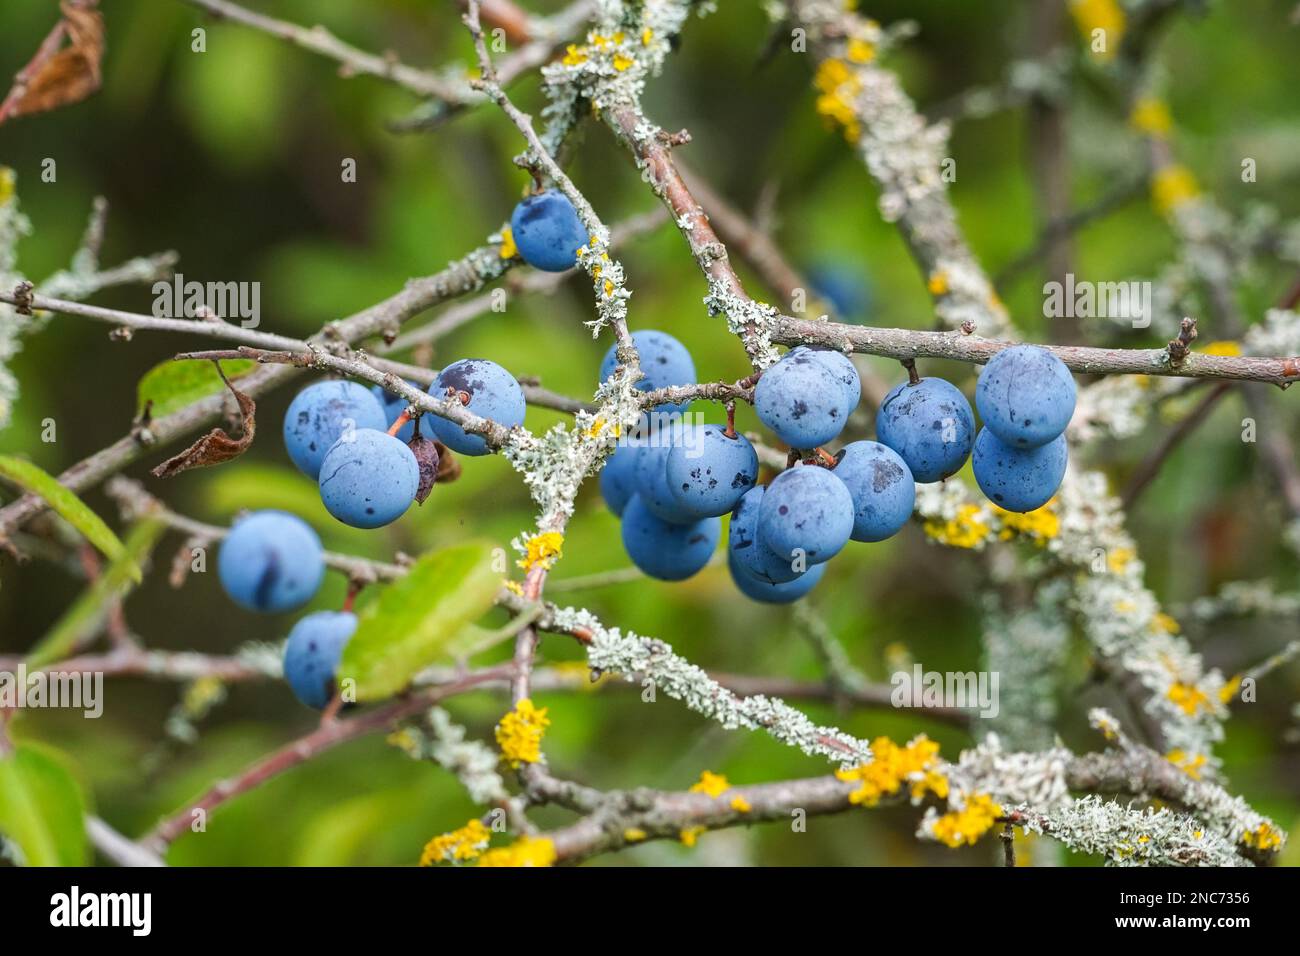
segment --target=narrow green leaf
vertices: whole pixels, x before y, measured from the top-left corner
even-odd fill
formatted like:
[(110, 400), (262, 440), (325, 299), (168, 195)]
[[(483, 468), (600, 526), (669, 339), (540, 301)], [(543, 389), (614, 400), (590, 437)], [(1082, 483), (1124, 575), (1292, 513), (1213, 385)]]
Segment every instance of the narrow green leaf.
[(136, 524), (128, 535), (124, 550), (63, 614), (46, 635), (29, 653), (26, 662), (29, 668), (41, 667), (64, 658), (100, 628), (111, 604), (126, 595), (139, 580), (138, 567), (148, 556), (165, 530), (165, 525), (157, 520), (145, 519)]
[[(142, 412), (147, 402), (153, 401), (151, 413), (153, 418), (159, 418), (183, 408), (197, 401), (222, 392), (226, 388), (212, 362), (179, 362), (169, 359), (150, 369), (140, 380), (137, 387), (137, 415)], [(252, 371), (258, 363), (245, 359), (224, 360), (221, 367), (232, 382)]]
[(0, 831), (20, 848), (27, 864), (33, 866), (83, 866), (86, 862), (85, 801), (80, 787), (69, 767), (66, 759), (59, 751), (26, 741), (0, 760)]
[[(0, 475), (45, 500), (48, 505), (75, 528), (93, 545), (113, 561), (123, 555), (123, 544), (108, 526), (70, 490), (61, 484), (53, 477), (29, 461), (11, 456), (0, 455)], [(140, 579), (140, 569), (133, 563), (129, 570), (130, 575), (137, 583)]]
[(345, 648), (339, 671), (340, 680), (354, 679), (358, 701), (386, 698), (405, 688), (417, 672), (447, 657), (449, 648), (463, 628), (480, 618), (492, 605), (503, 575), (492, 569), (492, 546), (484, 542), (473, 541), (428, 554), (415, 563), (405, 577), (385, 587), (359, 614), (358, 628)]

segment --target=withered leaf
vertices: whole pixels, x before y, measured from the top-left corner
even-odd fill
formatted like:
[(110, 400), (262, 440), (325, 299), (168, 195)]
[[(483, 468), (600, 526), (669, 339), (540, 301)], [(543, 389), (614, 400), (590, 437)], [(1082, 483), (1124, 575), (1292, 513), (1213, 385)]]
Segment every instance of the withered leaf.
[(218, 363), (214, 362), (226, 386), (236, 398), (242, 416), (242, 433), (240, 438), (234, 440), (223, 428), (215, 427), (185, 450), (154, 468), (150, 474), (160, 478), (171, 477), (189, 469), (221, 464), (242, 455), (251, 445), (254, 439), (256, 406), (254, 400), (231, 385)]
[(417, 434), (407, 443), (414, 455), (419, 469), (419, 481), (415, 499), (421, 505), (427, 499), (438, 476), (440, 464), (440, 456), (437, 442)]
[[(9, 93), (0, 105), (0, 124), (12, 117), (45, 112), (82, 101), (98, 90), (102, 82), (101, 64), (105, 48), (105, 28), (102, 14), (97, 8), (98, 0), (61, 0), (60, 7), (63, 18), (42, 44), (35, 56), (17, 76)], [(63, 47), (65, 37), (69, 44)]]

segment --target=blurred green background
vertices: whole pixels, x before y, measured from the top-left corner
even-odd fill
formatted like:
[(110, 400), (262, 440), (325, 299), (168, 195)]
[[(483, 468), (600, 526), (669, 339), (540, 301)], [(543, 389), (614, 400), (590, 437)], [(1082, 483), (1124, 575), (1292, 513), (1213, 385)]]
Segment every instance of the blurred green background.
[[(396, 135), (385, 127), (419, 105), (409, 94), (374, 79), (340, 79), (334, 64), (238, 26), (215, 24), (173, 0), (110, 0), (104, 89), (82, 105), (0, 126), (0, 165), (11, 166), (36, 233), (20, 246), (20, 269), (37, 280), (68, 262), (96, 194), (112, 204), (103, 262), (174, 248), (187, 279), (261, 282), (263, 330), (302, 335), (367, 306), (479, 245), (508, 217), (528, 178), (510, 162), (521, 141), (500, 112), (484, 107), (434, 132)], [(875, 189), (857, 157), (814, 113), (809, 58), (785, 52), (760, 61), (771, 27), (757, 4), (724, 4), (714, 16), (692, 21), (645, 103), (653, 120), (694, 135), (680, 155), (739, 208), (753, 210), (763, 189), (775, 187), (776, 238), (800, 268), (841, 262), (869, 277), (874, 293), (870, 324), (927, 328), (934, 322), (928, 294), (896, 230), (879, 219)], [(1231, 210), (1267, 202), (1287, 218), (1300, 214), (1297, 28), (1288, 26), (1291, 2), (1213, 3), (1204, 18), (1178, 18), (1158, 47), (1179, 155)], [(348, 744), (220, 809), (204, 837), (182, 836), (169, 859), (185, 864), (415, 863), (427, 838), (460, 825), (476, 811), (450, 774), (407, 758), (378, 735)], [(52, 742), (72, 755), (98, 812), (129, 835), (140, 833), (217, 778), (310, 729), (316, 719), (275, 682), (234, 685), (191, 744), (167, 738), (163, 728), (184, 689), (145, 679), (110, 679), (101, 721), (37, 711), (15, 719), (15, 735)], [(1269, 476), (1239, 437), (1242, 403), (1231, 397), (1173, 458), (1132, 519), (1152, 589), (1169, 608), (1237, 579), (1267, 577), (1293, 588), (1297, 561), (1277, 540), (1284, 518)], [(288, 461), (276, 433), (294, 386), (259, 401), (260, 438), (240, 462), (159, 482), (146, 470), (175, 449), (159, 449), (128, 471), (186, 515), (226, 523), (240, 508), (288, 507), (311, 521), (329, 547), (377, 557), (438, 547), (475, 534), (504, 544), (531, 525), (533, 508), (505, 460), (480, 458), (394, 527), (365, 534), (337, 524)], [(987, 581), (983, 557), (933, 546), (914, 525), (887, 543), (848, 548), (810, 599), (864, 672), (885, 681), (899, 644), (931, 670), (979, 667), (979, 612)], [(537, 694), (554, 721), (544, 744), (555, 773), (600, 786), (688, 787), (706, 767), (740, 784), (822, 773), (829, 768), (755, 733), (724, 731), (669, 700), (646, 706), (631, 692)], [(23, 391), (0, 445), (55, 472), (123, 435), (135, 414), (135, 383), (147, 369), (199, 339), (140, 333), (130, 343), (110, 342), (105, 326), (56, 316), (13, 363)], [(747, 603), (716, 565), (682, 585), (643, 581), (560, 595), (625, 628), (666, 639), (693, 661), (719, 671), (815, 678), (821, 672), (790, 611)], [(990, 846), (955, 852), (913, 839), (918, 812), (905, 806), (813, 820), (806, 835), (778, 825), (708, 834), (696, 848), (646, 844), (600, 863), (911, 864), (988, 862)], [(923, 110), (1004, 76), (1010, 62), (1031, 54), (1027, 3), (864, 2), (881, 22), (915, 18), (922, 34), (889, 59)], [(488, 313), (438, 343), (432, 364), (485, 356), (562, 393), (589, 398), (607, 339), (592, 341), (582, 324), (592, 314), (585, 280), (571, 280), (553, 297), (512, 297), (505, 313)], [(1039, 221), (1027, 161), (1025, 110), (957, 123), (950, 148), (960, 164), (952, 195), (971, 243), (992, 275), (1032, 244)], [(702, 381), (745, 375), (744, 352), (702, 305), (705, 284), (669, 225), (620, 249), (632, 290), (630, 325), (668, 330), (691, 348)], [(245, 642), (281, 640), (294, 616), (253, 616), (228, 602), (212, 572), (170, 589), (166, 571), (181, 537), (171, 534), (125, 612), (149, 647), (229, 652)], [(1237, 708), (1220, 751), (1233, 789), (1291, 831), (1300, 825), (1300, 763), (1292, 713), (1300, 672), (1294, 664), (1262, 681), (1258, 703)], [(473, 59), (454, 4), (429, 0), (282, 1), (251, 4), (422, 67)], [(1081, 206), (1141, 170), (1138, 142), (1087, 79), (1068, 98), (1073, 202)], [(1108, 279), (1151, 277), (1175, 250), (1167, 227), (1141, 195), (1078, 235), (1075, 272)], [(29, 649), (85, 585), (61, 565), (0, 557), (0, 655)], [(656, 201), (605, 129), (588, 123), (569, 171), (609, 224), (653, 208)], [(581, 496), (554, 580), (627, 565), (617, 526), (591, 483)], [(1295, 620), (1230, 621), (1188, 634), (1210, 663), (1233, 673), (1264, 658), (1297, 632)], [(952, 757), (970, 738), (906, 712), (844, 711), (811, 703), (811, 714), (859, 736), (932, 734)], [(19, 70), (55, 21), (55, 3), (24, 2), (0, 10), (0, 77)], [(1080, 645), (1063, 683), (1062, 740), (1083, 750), (1097, 746), (1082, 714), (1114, 697), (1087, 682), (1086, 654)], [(1047, 339), (1038, 269), (1000, 290), (1027, 339)], [(1117, 486), (1169, 427), (1157, 421), (1141, 437), (1097, 450)], [(484, 692), (451, 701), (451, 714), (488, 742), (505, 698)], [(1263, 263), (1242, 300), (1253, 318), (1288, 285), (1286, 266)], [(149, 290), (123, 287), (96, 297), (101, 304), (148, 313)], [(546, 661), (580, 658), (573, 642), (548, 636), (541, 649)], [(345, 583), (334, 573), (310, 609), (338, 607)], [(525, 109), (541, 108), (535, 77), (511, 89)], [(1270, 395), (1297, 440), (1296, 396)], [(928, 363), (969, 392), (974, 370)], [(1240, 183), (1240, 156), (1259, 159), (1259, 183)], [(113, 505), (97, 490), (85, 499), (117, 526)], [(207, 26), (207, 53), (190, 52), (190, 30)], [(544, 429), (559, 416), (533, 408), (527, 424)], [(41, 443), (40, 422), (57, 419), (59, 441)], [(342, 159), (357, 160), (358, 182), (340, 183)], [(1109, 335), (1126, 347), (1150, 344), (1137, 332)], [(39, 180), (45, 158), (57, 160), (57, 183)], [(751, 291), (766, 296), (760, 279), (741, 269)], [(538, 822), (557, 825), (568, 815), (545, 810)], [(887, 379), (902, 377), (895, 364), (876, 363)], [(1079, 49), (1068, 20), (1060, 41)], [(740, 426), (759, 427), (747, 408)]]

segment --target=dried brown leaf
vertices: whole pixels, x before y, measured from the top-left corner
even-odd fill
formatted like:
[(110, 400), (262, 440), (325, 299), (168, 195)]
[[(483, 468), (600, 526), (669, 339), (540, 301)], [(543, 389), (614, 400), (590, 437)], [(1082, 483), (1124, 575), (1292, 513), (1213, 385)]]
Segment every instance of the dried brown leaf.
[(151, 474), (160, 478), (170, 477), (192, 468), (205, 467), (225, 463), (243, 454), (251, 445), (254, 439), (256, 406), (254, 400), (231, 385), (218, 363), (214, 363), (226, 384), (238, 403), (242, 419), (242, 433), (240, 438), (234, 439), (223, 429), (219, 427), (213, 429), (181, 453), (165, 461), (153, 469)]
[[(0, 107), (0, 123), (11, 117), (41, 113), (82, 101), (98, 90), (102, 82), (101, 66), (105, 48), (105, 25), (96, 0), (62, 0), (59, 6), (64, 17), (28, 64), (18, 75), (12, 88)], [(65, 37), (69, 45), (61, 46)]]

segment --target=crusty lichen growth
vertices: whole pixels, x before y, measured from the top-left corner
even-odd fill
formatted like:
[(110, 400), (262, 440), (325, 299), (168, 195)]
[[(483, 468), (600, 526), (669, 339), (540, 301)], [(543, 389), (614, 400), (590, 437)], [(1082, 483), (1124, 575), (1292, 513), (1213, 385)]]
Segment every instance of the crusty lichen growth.
[[(1062, 566), (1073, 569), (1068, 607), (1080, 621), (1085, 635), (1108, 667), (1134, 676), (1150, 694), (1143, 706), (1160, 725), (1167, 748), (1208, 755), (1211, 774), (1219, 764), (1212, 756), (1214, 744), (1221, 740), (1227, 711), (1221, 692), (1227, 680), (1219, 670), (1206, 667), (1143, 582), (1144, 566), (1137, 556), (1136, 544), (1125, 528), (1119, 501), (1110, 494), (1104, 474), (1071, 467), (1050, 506), (1056, 522), (1036, 525), (1044, 559), (1051, 562), (1039, 570)], [(990, 504), (981, 500), (965, 485), (951, 480), (941, 485), (918, 485), (917, 509), (930, 536), (940, 543), (967, 548), (983, 548), (1001, 537), (1006, 528)], [(1027, 569), (1035, 571), (1036, 556)]]
[(879, 737), (871, 743), (872, 761), (854, 767), (841, 769), (835, 773), (837, 778), (857, 785), (849, 797), (851, 803), (868, 807), (877, 806), (883, 797), (898, 795), (905, 784), (912, 803), (916, 804), (930, 794), (944, 800), (949, 794), (949, 782), (941, 768), (943, 763), (938, 759), (939, 745), (924, 735), (919, 735), (902, 748), (886, 737)]
[(430, 760), (456, 775), (475, 804), (493, 805), (509, 800), (509, 794), (497, 769), (499, 762), (498, 754), (478, 740), (468, 739), (466, 729), (452, 721), (448, 713), (436, 706), (427, 713), (428, 731), (416, 725), (409, 725), (391, 734), (388, 741), (415, 759)]
[(930, 287), (937, 314), (952, 328), (973, 327), (987, 337), (1001, 337), (1008, 329), (1008, 314), (964, 240), (953, 209), (946, 196), (945, 170), (951, 169), (947, 123), (927, 124), (893, 73), (880, 66), (880, 57), (911, 31), (906, 26), (887, 30), (831, 0), (794, 0), (788, 6), (798, 24), (806, 29), (816, 61), (814, 84), (818, 92), (816, 109), (841, 129), (880, 188), (879, 211), (886, 222), (898, 223), (928, 277), (941, 276)]
[(779, 313), (775, 307), (736, 294), (725, 282), (711, 278), (709, 284), (709, 291), (703, 300), (710, 316), (724, 315), (726, 319), (729, 331), (743, 341), (756, 370), (761, 370), (775, 363), (779, 357), (771, 341), (772, 328)]
[(819, 755), (848, 765), (870, 762), (869, 744), (833, 727), (817, 725), (806, 715), (775, 698), (759, 695), (739, 697), (718, 684), (704, 670), (676, 654), (666, 642), (604, 626), (590, 611), (570, 607), (555, 612), (553, 623), (562, 630), (579, 629), (592, 634), (587, 649), (589, 663), (595, 672), (620, 674), (625, 680), (652, 681), (655, 690), (730, 729), (762, 729), (779, 741), (811, 755)]
[(1069, 589), (1065, 581), (1051, 581), (1037, 589), (1032, 606), (1009, 613), (991, 598), (983, 616), (983, 640), (986, 672), (998, 674), (998, 713), (990, 719), (979, 721), (976, 731), (982, 733), (985, 725), (1016, 749), (1035, 750), (1050, 748), (1054, 741), (1054, 728), (1058, 714), (1059, 676), (1067, 658), (1070, 635), (1066, 605)]
[(420, 861), (421, 866), (426, 867), (441, 863), (450, 863), (457, 864), (469, 862), (479, 858), (488, 845), (491, 835), (486, 826), (478, 819), (471, 819), (462, 827), (431, 839), (423, 850)]
[(545, 707), (537, 708), (529, 698), (523, 698), (516, 703), (514, 709), (504, 715), (498, 723), (495, 733), (502, 757), (511, 767), (518, 768), (524, 764), (534, 764), (542, 761), (541, 742), (546, 729), (551, 724)]
[(550, 839), (543, 837), (523, 836), (511, 845), (486, 851), (478, 858), (478, 867), (550, 867), (556, 862), (556, 852), (554, 844)]
[[(153, 281), (169, 273), (176, 257), (170, 253), (132, 259), (109, 270), (102, 270), (99, 261), (99, 247), (102, 241), (107, 206), (100, 198), (95, 202), (82, 243), (73, 255), (69, 267), (52, 274), (34, 290), (41, 295), (73, 300), (82, 300), (109, 286)], [(17, 248), (20, 240), (32, 232), (32, 224), (19, 205), (16, 174), (11, 168), (0, 166), (0, 289), (10, 292), (26, 279), (18, 267)], [(38, 312), (35, 316), (21, 316), (13, 306), (0, 302), (0, 430), (9, 423), (19, 384), (8, 366), (21, 347), (20, 336), (40, 330), (47, 317)]]
[(1192, 816), (1165, 808), (1133, 808), (1092, 795), (1042, 811), (1023, 806), (1008, 807), (1006, 812), (1020, 814), (1026, 831), (1052, 836), (1077, 852), (1102, 855), (1108, 865), (1129, 866), (1213, 866), (1236, 867), (1253, 865), (1240, 855), (1233, 844)]

